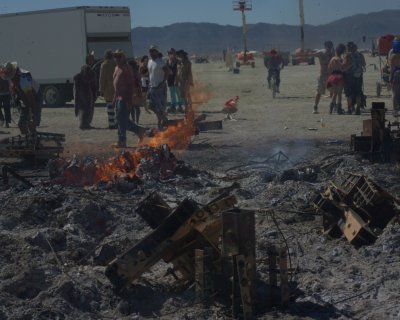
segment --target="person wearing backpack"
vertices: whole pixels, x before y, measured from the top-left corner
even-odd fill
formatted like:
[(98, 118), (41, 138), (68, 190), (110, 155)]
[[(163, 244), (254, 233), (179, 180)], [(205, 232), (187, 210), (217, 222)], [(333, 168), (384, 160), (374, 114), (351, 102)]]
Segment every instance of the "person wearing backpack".
[(365, 70), (366, 65), (364, 56), (359, 52), (357, 50), (357, 45), (353, 42), (348, 42), (347, 47), (347, 52), (344, 58), (343, 69), (345, 72), (345, 83), (344, 88), (345, 94), (347, 98), (348, 110), (348, 114), (352, 114), (354, 111), (357, 116), (361, 113), (360, 110), (362, 102), (363, 94), (363, 74)]

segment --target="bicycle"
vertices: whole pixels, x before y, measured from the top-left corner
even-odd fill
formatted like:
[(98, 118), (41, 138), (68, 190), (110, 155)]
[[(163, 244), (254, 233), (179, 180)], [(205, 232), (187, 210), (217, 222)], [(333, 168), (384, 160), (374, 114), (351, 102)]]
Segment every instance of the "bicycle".
[(272, 96), (274, 100), (276, 98), (276, 94), (279, 92), (277, 82), (279, 70), (275, 69), (274, 69), (272, 70), (271, 71), (271, 78), (269, 83), (269, 87), (272, 91)]

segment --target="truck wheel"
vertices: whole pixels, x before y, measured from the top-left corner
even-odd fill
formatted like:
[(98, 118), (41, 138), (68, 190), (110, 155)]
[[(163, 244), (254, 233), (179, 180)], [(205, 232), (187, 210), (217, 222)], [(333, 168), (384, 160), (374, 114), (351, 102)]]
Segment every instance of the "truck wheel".
[(65, 101), (62, 98), (60, 91), (56, 86), (50, 85), (46, 86), (43, 90), (43, 99), (47, 106), (52, 107), (58, 107), (64, 105)]

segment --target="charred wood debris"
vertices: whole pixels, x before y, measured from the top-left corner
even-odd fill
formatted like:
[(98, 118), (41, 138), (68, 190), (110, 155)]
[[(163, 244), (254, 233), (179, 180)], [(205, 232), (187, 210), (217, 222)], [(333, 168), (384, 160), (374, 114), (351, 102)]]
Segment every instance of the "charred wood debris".
[[(105, 266), (105, 273), (117, 295), (122, 295), (140, 280), (141, 276), (162, 260), (165, 264), (165, 276), (173, 279), (173, 290), (194, 289), (197, 303), (207, 307), (218, 302), (226, 309), (229, 316), (235, 319), (252, 319), (261, 314), (276, 307), (286, 308), (297, 299), (298, 294), (294, 278), (300, 267), (294, 265), (293, 251), (280, 227), (281, 223), (290, 224), (290, 221), (279, 221), (276, 217), (279, 212), (292, 212), (304, 219), (321, 221), (322, 232), (329, 239), (345, 238), (355, 248), (373, 244), (388, 225), (399, 221), (399, 199), (368, 176), (368, 169), (373, 174), (374, 162), (397, 162), (400, 156), (399, 124), (393, 123), (386, 126), (384, 104), (373, 104), (371, 114), (372, 120), (364, 120), (364, 131), (362, 136), (351, 136), (351, 152), (346, 154), (341, 152), (310, 162), (294, 164), (284, 152), (279, 151), (262, 162), (255, 162), (230, 168), (222, 175), (195, 169), (176, 158), (167, 144), (154, 147), (144, 146), (131, 150), (127, 149), (108, 160), (75, 157), (68, 159), (58, 157), (63, 149), (64, 135), (48, 133), (39, 133), (33, 136), (11, 138), (4, 142), (0, 155), (20, 156), (33, 155), (51, 159), (47, 164), (48, 176), (44, 178), (34, 174), (24, 175), (10, 165), (3, 165), (1, 175), (3, 192), (28, 192), (35, 189), (68, 188), (75, 190), (80, 188), (90, 193), (109, 191), (117, 193), (140, 196), (141, 200), (132, 205), (134, 212), (140, 216), (150, 229), (141, 238), (125, 246), (122, 252), (106, 243), (97, 245), (95, 250), (78, 255), (75, 261), (87, 260), (91, 256), (96, 264)], [(266, 206), (248, 206), (247, 200), (257, 197), (246, 194), (241, 183), (254, 174), (261, 180), (261, 188), (267, 188), (269, 184), (284, 184), (289, 181), (308, 184), (313, 189), (299, 206), (285, 205), (283, 196), (276, 204), (272, 198)], [(217, 193), (207, 193), (207, 198), (212, 200), (202, 205), (190, 196), (175, 200), (175, 207), (156, 191), (158, 185), (172, 185), (176, 188), (190, 180), (196, 180), (193, 190), (210, 185), (217, 186), (223, 180), (223, 187), (219, 187)], [(277, 243), (267, 243), (263, 245), (263, 258), (256, 251), (257, 240), (255, 234), (269, 230), (257, 230), (257, 220), (267, 216), (272, 219), (280, 239)], [(53, 246), (63, 245), (65, 237), (44, 233), (33, 240), (51, 248), (59, 268), (64, 272), (64, 267), (57, 257), (57, 250)], [(262, 260), (266, 266), (267, 279), (260, 279), (256, 265)], [(94, 221), (103, 233), (104, 216)], [(211, 130), (221, 129), (220, 123), (210, 123)], [(260, 305), (266, 305), (267, 309), (260, 310)], [(381, 182), (385, 180), (375, 172)], [(205, 123), (203, 129), (208, 130)]]

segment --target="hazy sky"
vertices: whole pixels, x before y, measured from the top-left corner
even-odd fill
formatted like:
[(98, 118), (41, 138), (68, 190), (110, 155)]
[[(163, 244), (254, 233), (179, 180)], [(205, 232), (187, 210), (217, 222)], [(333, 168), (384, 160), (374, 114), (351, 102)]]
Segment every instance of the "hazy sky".
[[(0, 13), (6, 13), (66, 7), (98, 5), (105, 6), (130, 6), (133, 27), (142, 26), (162, 26), (177, 22), (210, 22), (222, 24), (241, 25), (240, 13), (232, 11), (232, 0), (90, 0), (0, 0)], [(322, 24), (358, 13), (365, 13), (387, 9), (400, 9), (400, 0), (304, 0), (306, 23), (311, 24)], [(246, 15), (248, 23), (264, 22), (278, 24), (298, 24), (298, 0), (252, 0), (253, 10)]]

